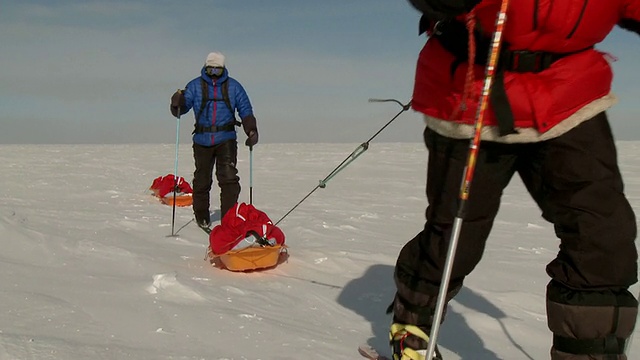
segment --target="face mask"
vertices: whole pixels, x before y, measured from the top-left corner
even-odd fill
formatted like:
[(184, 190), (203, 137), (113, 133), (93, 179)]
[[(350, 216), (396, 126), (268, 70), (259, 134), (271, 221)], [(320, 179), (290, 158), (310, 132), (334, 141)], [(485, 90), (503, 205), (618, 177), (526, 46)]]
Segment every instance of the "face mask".
[(208, 76), (217, 76), (215, 77), (221, 76), (224, 70), (224, 67), (215, 67), (207, 66), (205, 69), (205, 71)]

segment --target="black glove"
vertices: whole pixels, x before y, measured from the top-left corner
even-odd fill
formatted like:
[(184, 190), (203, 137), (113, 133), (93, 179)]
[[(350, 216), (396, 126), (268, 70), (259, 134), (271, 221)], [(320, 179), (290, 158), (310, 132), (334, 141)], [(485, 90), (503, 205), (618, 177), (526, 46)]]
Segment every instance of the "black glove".
[(412, 5), (418, 10), (422, 12), (429, 20), (438, 21), (450, 19), (458, 15), (471, 11), (476, 4), (480, 3), (480, 0), (409, 0)]
[(255, 117), (252, 115), (248, 115), (242, 119), (242, 125), (244, 131), (248, 137), (246, 141), (245, 140), (245, 145), (251, 147), (258, 143), (258, 133), (256, 121)]
[(171, 100), (170, 107), (170, 111), (173, 116), (178, 117), (178, 113), (180, 115), (184, 113), (184, 107), (186, 107), (186, 100), (183, 94), (183, 90), (178, 90), (172, 95)]
[(617, 24), (622, 28), (631, 31), (635, 32), (640, 35), (640, 21), (635, 20), (631, 19), (623, 19)]
[(245, 141), (245, 145), (251, 147), (258, 143), (258, 134), (257, 130), (256, 130), (249, 132), (247, 140)]

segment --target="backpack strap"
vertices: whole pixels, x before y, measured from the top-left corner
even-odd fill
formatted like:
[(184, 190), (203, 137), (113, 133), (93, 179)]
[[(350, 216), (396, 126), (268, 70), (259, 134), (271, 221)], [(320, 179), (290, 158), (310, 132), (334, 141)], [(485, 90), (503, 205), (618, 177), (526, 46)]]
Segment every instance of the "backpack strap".
[(223, 99), (227, 107), (232, 114), (233, 118), (233, 124), (236, 126), (241, 126), (241, 122), (237, 121), (235, 117), (235, 113), (231, 105), (228, 88), (229, 88), (229, 82), (228, 80), (223, 82), (221, 91), (222, 93)]
[(201, 77), (201, 85), (202, 93), (201, 106), (196, 116), (196, 126), (199, 121), (200, 117), (208, 103), (208, 102), (213, 100), (208, 98), (208, 86), (207, 82), (203, 79)]
[(228, 86), (229, 81), (227, 80), (228, 81), (224, 81), (222, 85), (222, 93), (223, 99), (227, 107), (234, 116), (235, 119), (235, 114), (230, 102), (230, 100), (228, 90), (229, 84)]
[[(235, 113), (231, 105), (228, 88), (228, 81), (224, 81), (221, 87), (222, 99), (214, 98), (209, 98), (208, 83), (201, 77), (201, 86), (202, 94), (201, 105), (196, 117), (195, 125), (195, 129), (193, 133), (210, 132), (205, 130), (228, 131), (232, 130), (234, 125), (237, 126), (241, 126), (241, 123), (235, 119)], [(232, 114), (234, 119), (233, 124), (231, 124), (231, 130), (227, 126), (219, 127), (203, 127), (198, 125), (201, 116), (209, 102), (214, 101), (218, 101), (223, 100), (229, 110)]]
[(224, 81), (221, 88), (222, 95), (222, 99), (214, 98), (209, 98), (208, 89), (208, 83), (201, 77), (202, 98), (201, 102), (201, 106), (196, 116), (196, 122), (198, 122), (202, 113), (207, 105), (210, 101), (214, 101), (223, 100), (231, 113), (234, 114), (235, 119), (235, 113), (231, 105), (228, 88), (228, 81)]

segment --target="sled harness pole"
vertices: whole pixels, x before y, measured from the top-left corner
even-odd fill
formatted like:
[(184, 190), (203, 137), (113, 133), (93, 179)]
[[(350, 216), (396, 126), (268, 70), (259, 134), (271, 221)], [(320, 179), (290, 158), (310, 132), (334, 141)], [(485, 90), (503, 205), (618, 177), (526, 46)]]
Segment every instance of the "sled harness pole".
[(437, 299), (436, 307), (429, 336), (428, 346), (426, 359), (432, 359), (435, 353), (436, 342), (445, 304), (458, 241), (465, 211), (465, 206), (469, 197), (470, 189), (475, 169), (477, 157), (480, 145), (481, 132), (483, 125), (484, 117), (487, 107), (492, 84), (496, 71), (505, 23), (509, 0), (502, 0), (500, 9), (497, 15), (495, 29), (485, 71), (485, 79), (476, 114), (474, 135), (471, 139), (459, 195), (458, 209), (454, 222), (449, 244), (441, 282)]
[(325, 188), (327, 183), (335, 176), (366, 151), (369, 147), (369, 143), (376, 137), (397, 118), (405, 111), (409, 110), (411, 106), (411, 102), (405, 105), (399, 101), (394, 99), (369, 99), (369, 102), (397, 102), (403, 109), (399, 112), (365, 142), (361, 144), (348, 156), (326, 177), (322, 180), (320, 180), (318, 185), (305, 196), (292, 208), (274, 224), (276, 226), (319, 188)]
[(176, 196), (178, 189), (178, 177), (177, 173), (178, 169), (179, 140), (180, 124), (180, 110), (179, 108), (177, 113), (176, 128), (176, 138), (175, 151), (174, 174), (174, 180), (173, 197), (172, 214), (171, 233), (171, 237), (177, 236), (174, 232), (175, 225), (176, 203)]

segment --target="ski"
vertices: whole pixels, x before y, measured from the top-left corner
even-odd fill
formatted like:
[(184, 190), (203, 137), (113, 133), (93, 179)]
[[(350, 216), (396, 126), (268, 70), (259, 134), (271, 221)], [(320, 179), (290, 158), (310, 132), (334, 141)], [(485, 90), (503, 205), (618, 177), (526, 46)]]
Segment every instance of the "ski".
[(360, 355), (367, 359), (374, 360), (391, 360), (391, 359), (385, 356), (379, 354), (375, 349), (370, 346), (366, 344), (363, 344), (358, 347), (358, 351)]
[[(364, 358), (372, 360), (393, 360), (390, 358), (379, 354), (375, 349), (370, 346), (366, 344), (362, 344), (358, 347), (358, 351)], [(436, 348), (436, 353), (433, 358), (435, 360), (443, 360), (442, 356), (437, 347)]]
[(200, 226), (198, 224), (198, 227), (204, 231), (207, 235), (211, 235), (210, 234), (212, 230), (210, 227), (206, 227)]
[(211, 225), (207, 226), (201, 226), (194, 217), (192, 220), (192, 221), (196, 223), (197, 226), (207, 234), (209, 235), (210, 234), (212, 230)]

